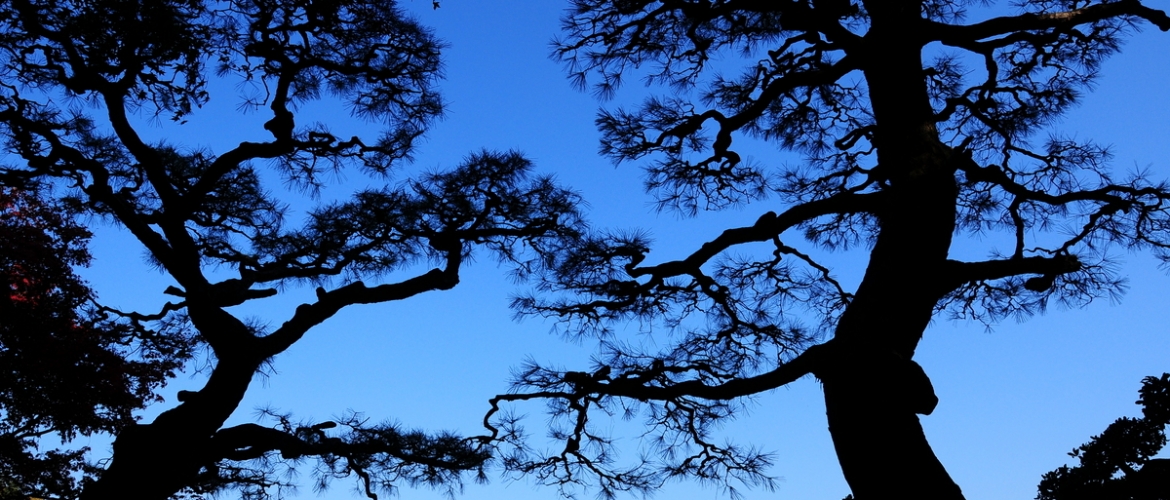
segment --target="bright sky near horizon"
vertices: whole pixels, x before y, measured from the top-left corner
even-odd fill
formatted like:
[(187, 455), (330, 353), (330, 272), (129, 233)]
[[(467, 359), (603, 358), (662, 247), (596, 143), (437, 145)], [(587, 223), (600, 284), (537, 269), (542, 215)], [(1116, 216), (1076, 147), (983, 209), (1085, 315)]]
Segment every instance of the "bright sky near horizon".
[[(930, 376), (941, 400), (935, 414), (921, 418), (936, 453), (971, 500), (1032, 499), (1041, 474), (1069, 461), (1066, 453), (1121, 416), (1138, 416), (1137, 390), (1143, 377), (1170, 371), (1169, 277), (1150, 255), (1118, 253), (1129, 279), (1129, 293), (1116, 305), (1101, 300), (1077, 311), (1058, 308), (1018, 324), (1009, 320), (989, 332), (981, 325), (935, 320), (915, 357)], [(726, 227), (749, 225), (762, 213), (780, 208), (766, 200), (741, 208), (684, 219), (670, 212), (656, 213), (642, 187), (637, 164), (614, 165), (597, 155), (598, 134), (593, 123), (598, 108), (637, 102), (648, 92), (638, 81), (629, 81), (613, 101), (602, 102), (571, 87), (560, 64), (548, 58), (550, 40), (557, 35), (564, 2), (557, 0), (517, 0), (506, 2), (444, 0), (436, 11), (426, 0), (400, 0), (400, 4), (450, 45), (444, 52), (446, 80), (441, 84), (449, 110), (418, 148), (417, 161), (390, 181), (397, 182), (413, 172), (454, 167), (465, 155), (483, 148), (520, 150), (535, 162), (538, 173), (554, 173), (560, 182), (579, 190), (589, 202), (588, 217), (595, 227), (645, 229), (655, 238), (649, 261), (666, 261), (685, 255)], [(508, 281), (503, 270), (487, 257), (466, 270), (458, 288), (389, 304), (351, 307), (318, 328), (273, 363), (271, 375), (257, 379), (234, 419), (252, 421), (255, 408), (269, 406), (321, 421), (354, 409), (374, 420), (397, 420), (407, 427), (479, 435), (488, 397), (508, 390), (509, 371), (527, 359), (585, 369), (595, 345), (570, 343), (548, 332), (553, 323), (530, 319), (516, 323), (508, 306), (509, 296), (524, 287)], [(1170, 179), (1170, 54), (1170, 35), (1149, 27), (1132, 38), (1103, 68), (1098, 87), (1053, 130), (1114, 146), (1114, 168), (1119, 172), (1148, 167), (1157, 179)], [(752, 411), (727, 424), (720, 436), (776, 453), (772, 474), (782, 478), (776, 491), (739, 489), (747, 499), (840, 500), (848, 493), (829, 440), (819, 386), (809, 377), (758, 397)], [(104, 225), (94, 240), (95, 265), (84, 272), (105, 302), (126, 308), (158, 309), (167, 280), (144, 264), (142, 249), (126, 233)], [(263, 114), (240, 116), (230, 91), (194, 115), (187, 125), (153, 124), (143, 131), (176, 145), (221, 150), (244, 139), (263, 137)], [(492, 476), (490, 485), (467, 483), (463, 499), (558, 499), (556, 489)], [(659, 493), (659, 498), (712, 499), (728, 497), (719, 489), (682, 481)], [(866, 255), (862, 249), (833, 256), (828, 262), (845, 282), (856, 283)], [(305, 289), (279, 305), (247, 311), (262, 322), (282, 322)], [(546, 420), (540, 403), (518, 407), (531, 434), (542, 436)], [(346, 111), (325, 105), (308, 108), (318, 120), (360, 126)], [(302, 498), (354, 499), (353, 482), (341, 481), (319, 497), (306, 484)], [(639, 423), (614, 420), (614, 431), (636, 457)], [(201, 374), (190, 371), (165, 390), (168, 408), (176, 390), (200, 385)], [(800, 161), (795, 157), (760, 148), (753, 160), (776, 165)], [(958, 250), (982, 258), (994, 247), (993, 241), (962, 241)], [(337, 193), (384, 181), (347, 173)], [(402, 487), (401, 499), (442, 498), (437, 492)], [(108, 447), (95, 441), (95, 457), (102, 457)]]

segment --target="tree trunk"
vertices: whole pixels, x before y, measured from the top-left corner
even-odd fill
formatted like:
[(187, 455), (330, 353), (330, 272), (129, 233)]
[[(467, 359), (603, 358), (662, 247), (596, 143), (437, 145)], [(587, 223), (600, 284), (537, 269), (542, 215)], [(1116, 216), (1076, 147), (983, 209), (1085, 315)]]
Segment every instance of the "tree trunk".
[(202, 459), (210, 442), (210, 436), (199, 436), (189, 430), (156, 424), (138, 424), (127, 429), (118, 435), (113, 447), (114, 452), (111, 464), (102, 474), (99, 480), (85, 488), (80, 500), (103, 500), (121, 498), (132, 498), (146, 500), (166, 500), (186, 486), (193, 484), (203, 463)]
[(884, 181), (882, 210), (876, 214), (880, 227), (865, 276), (834, 334), (835, 354), (826, 367), (815, 373), (823, 383), (829, 427), (845, 478), (858, 500), (901, 499), (959, 500), (965, 498), (929, 446), (916, 413), (930, 414), (937, 402), (927, 376), (911, 359), (940, 298), (947, 292), (939, 285), (956, 223), (955, 152), (939, 141), (922, 68), (921, 45), (914, 37), (914, 25), (921, 21), (921, 1), (866, 1), (873, 24), (863, 49), (870, 65), (863, 68), (877, 125), (874, 138), (879, 162), (874, 174)]
[(843, 473), (857, 500), (903, 499), (960, 500), (964, 497), (930, 447), (916, 414), (903, 391), (891, 378), (874, 374), (887, 368), (878, 363), (861, 362), (837, 372), (823, 382), (829, 428)]
[(79, 500), (103, 500), (121, 498), (132, 498), (140, 500), (166, 500), (184, 488), (196, 484), (202, 468), (219, 460), (223, 454), (212, 448), (212, 438), (238, 406), (259, 364), (255, 359), (219, 359), (203, 390), (185, 395), (180, 405), (161, 414), (151, 424), (138, 424), (126, 429), (114, 441), (112, 462), (97, 481), (85, 488)]
[(916, 413), (930, 414), (937, 402), (928, 378), (911, 358), (938, 302), (945, 290), (938, 286), (954, 226), (955, 202), (955, 180), (944, 167), (939, 175), (920, 176), (888, 191), (891, 196), (865, 277), (836, 331), (834, 353), (827, 366), (816, 373), (823, 383), (829, 427), (842, 469), (857, 499), (963, 499), (962, 493), (931, 450)]

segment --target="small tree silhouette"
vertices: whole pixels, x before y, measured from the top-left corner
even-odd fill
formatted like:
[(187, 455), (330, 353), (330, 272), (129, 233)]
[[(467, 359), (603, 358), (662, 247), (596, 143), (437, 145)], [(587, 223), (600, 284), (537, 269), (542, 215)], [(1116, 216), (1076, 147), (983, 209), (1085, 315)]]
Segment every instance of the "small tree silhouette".
[(1143, 416), (1139, 418), (1122, 417), (1110, 424), (1102, 434), (1092, 437), (1090, 441), (1074, 449), (1069, 455), (1078, 459), (1079, 464), (1071, 467), (1064, 466), (1043, 475), (1037, 500), (1089, 500), (1106, 499), (1129, 500), (1170, 500), (1170, 459), (1152, 459), (1167, 443), (1166, 426), (1170, 424), (1170, 373), (1165, 373), (1160, 377), (1146, 377), (1139, 392), (1139, 400), (1135, 403), (1142, 407)]

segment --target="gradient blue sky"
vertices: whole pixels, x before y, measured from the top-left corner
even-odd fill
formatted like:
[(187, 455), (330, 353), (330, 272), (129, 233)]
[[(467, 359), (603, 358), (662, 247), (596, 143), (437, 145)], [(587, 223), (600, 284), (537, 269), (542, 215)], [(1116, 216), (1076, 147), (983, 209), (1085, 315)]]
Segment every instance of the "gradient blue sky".
[[(1066, 453), (1122, 415), (1137, 416), (1136, 393), (1142, 377), (1170, 371), (1170, 336), (1167, 331), (1169, 278), (1150, 255), (1121, 254), (1130, 289), (1120, 303), (1096, 302), (1081, 310), (1055, 309), (1019, 324), (1009, 321), (989, 332), (981, 325), (937, 320), (929, 329), (916, 357), (930, 376), (942, 401), (933, 415), (922, 418), (932, 445), (969, 499), (1033, 499), (1040, 474), (1067, 462)], [(323, 421), (353, 408), (374, 420), (398, 420), (405, 426), (478, 435), (489, 396), (506, 391), (510, 371), (527, 357), (568, 367), (586, 367), (594, 345), (569, 343), (548, 332), (553, 324), (536, 320), (514, 321), (507, 300), (518, 289), (489, 258), (468, 269), (456, 290), (425, 295), (397, 303), (348, 308), (274, 361), (272, 376), (258, 378), (234, 419), (249, 422), (257, 407), (270, 406)], [(683, 220), (671, 213), (656, 214), (642, 189), (637, 165), (614, 166), (596, 154), (598, 135), (592, 122), (599, 107), (638, 101), (647, 91), (634, 82), (605, 104), (570, 87), (559, 64), (547, 58), (565, 4), (552, 0), (473, 1), (447, 0), (435, 11), (428, 0), (404, 0), (399, 3), (451, 45), (445, 52), (447, 116), (433, 128), (419, 149), (416, 164), (401, 173), (452, 167), (466, 155), (481, 148), (522, 150), (543, 171), (578, 190), (590, 201), (589, 218), (596, 227), (646, 228), (655, 238), (651, 262), (683, 256), (727, 226), (751, 224), (761, 213), (778, 208), (766, 201), (742, 208)], [(1150, 168), (1159, 178), (1170, 178), (1170, 35), (1149, 28), (1136, 36), (1104, 67), (1099, 86), (1055, 129), (1115, 146), (1115, 169)], [(751, 412), (725, 426), (726, 438), (776, 452), (773, 474), (781, 478), (777, 491), (741, 490), (747, 499), (839, 500), (849, 492), (833, 455), (818, 384), (809, 378), (757, 397)], [(158, 308), (168, 279), (144, 266), (142, 249), (123, 231), (103, 226), (94, 241), (95, 263), (85, 273), (105, 301), (123, 307)], [(178, 145), (209, 147), (217, 151), (247, 138), (264, 138), (263, 115), (238, 115), (234, 96), (224, 94), (184, 126), (153, 124), (145, 132)], [(556, 490), (493, 476), (490, 485), (468, 484), (463, 499), (554, 499)], [(726, 498), (720, 489), (679, 482), (660, 492), (659, 498), (702, 499)], [(261, 321), (280, 323), (308, 290), (291, 290), (288, 301), (247, 311)], [(865, 252), (836, 255), (830, 262), (840, 279), (855, 284), (864, 265)], [(310, 110), (321, 120), (359, 127), (344, 110), (324, 104)], [(519, 406), (533, 435), (543, 435), (543, 405)], [(614, 431), (636, 457), (638, 426), (615, 420)], [(169, 405), (176, 390), (200, 385), (201, 375), (190, 371), (165, 390)], [(384, 181), (346, 174), (337, 193)], [(966, 241), (958, 251), (982, 257), (993, 247), (990, 241)], [(754, 159), (769, 165), (799, 160), (765, 149)], [(320, 498), (353, 498), (352, 483), (340, 482)], [(437, 492), (403, 488), (400, 499), (442, 498)], [(94, 440), (99, 458), (108, 446)], [(300, 496), (318, 498), (309, 486)]]

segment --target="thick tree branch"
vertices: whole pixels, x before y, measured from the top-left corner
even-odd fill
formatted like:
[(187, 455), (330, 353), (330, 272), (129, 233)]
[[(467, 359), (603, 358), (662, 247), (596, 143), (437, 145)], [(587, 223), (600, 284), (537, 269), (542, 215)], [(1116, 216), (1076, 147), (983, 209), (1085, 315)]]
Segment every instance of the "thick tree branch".
[(617, 378), (609, 382), (586, 383), (579, 385), (579, 389), (601, 396), (618, 396), (641, 400), (651, 400), (666, 401), (684, 397), (694, 397), (712, 400), (727, 400), (757, 394), (786, 385), (818, 369), (825, 358), (825, 345), (811, 347), (790, 361), (768, 372), (756, 376), (737, 378), (715, 385), (709, 385), (696, 380), (677, 382), (665, 387), (648, 386), (640, 377)]
[(947, 276), (945, 285), (948, 291), (968, 282), (997, 280), (1013, 276), (1031, 274), (1051, 276), (1075, 272), (1081, 269), (1082, 265), (1076, 257), (1071, 255), (1061, 255), (1053, 257), (1031, 257), (991, 260), (976, 262), (964, 262), (952, 260), (948, 260), (944, 268)]
[(490, 400), (493, 408), (487, 417), (498, 410), (498, 403), (502, 401), (519, 401), (546, 398), (573, 398), (589, 395), (599, 397), (613, 396), (630, 398), (642, 401), (670, 401), (685, 397), (694, 397), (711, 400), (728, 400), (759, 393), (781, 387), (817, 370), (825, 362), (831, 348), (827, 345), (818, 345), (809, 348), (791, 360), (768, 372), (750, 377), (737, 378), (713, 386), (697, 380), (674, 382), (667, 386), (650, 385), (666, 370), (662, 367), (627, 372), (611, 379), (606, 376), (594, 376), (578, 372), (567, 372), (562, 378), (572, 386), (572, 391), (543, 391), (532, 393), (500, 394)]
[(462, 258), (459, 248), (447, 249), (447, 261), (444, 268), (435, 268), (426, 273), (400, 282), (367, 287), (364, 283), (359, 281), (331, 291), (318, 288), (318, 300), (312, 304), (303, 304), (297, 308), (293, 316), (274, 332), (262, 339), (261, 348), (266, 356), (273, 356), (282, 352), (302, 337), (308, 330), (332, 316), (346, 306), (357, 304), (368, 304), (400, 300), (429, 291), (451, 289), (459, 282), (458, 273)]
[(443, 470), (467, 470), (480, 466), (487, 457), (464, 447), (454, 449), (442, 444), (428, 446), (427, 442), (416, 439), (404, 439), (396, 432), (383, 432), (378, 434), (386, 439), (372, 439), (348, 440), (336, 437), (327, 437), (323, 431), (337, 426), (335, 422), (325, 422), (308, 428), (299, 429), (296, 434), (251, 423), (242, 424), (217, 431), (212, 441), (212, 456), (208, 457), (212, 461), (224, 460), (241, 461), (257, 459), (271, 452), (279, 452), (283, 459), (295, 459), (307, 456), (320, 456), (331, 455), (343, 457), (384, 454), (405, 462)]
[(190, 189), (188, 195), (191, 199), (191, 204), (197, 204), (201, 198), (216, 188), (217, 185), (227, 173), (254, 159), (271, 159), (287, 154), (292, 151), (291, 144), (278, 141), (261, 143), (249, 142), (242, 142), (232, 149), (216, 157), (208, 169)]
[(280, 451), (282, 458), (291, 459), (297, 458), (306, 454), (309, 444), (297, 437), (279, 430), (252, 423), (246, 423), (233, 427), (224, 428), (216, 432), (212, 442), (214, 448), (212, 460), (226, 459), (236, 461), (241, 461), (259, 458), (269, 452), (274, 451)]
[(939, 41), (947, 45), (968, 47), (979, 41), (994, 37), (1029, 31), (1034, 31), (1076, 26), (1128, 15), (1140, 17), (1150, 22), (1163, 31), (1170, 31), (1170, 19), (1165, 12), (1147, 7), (1137, 0), (1123, 0), (1115, 2), (1103, 3), (1071, 11), (1048, 13), (1030, 13), (1013, 16), (998, 17), (971, 25), (954, 25), (925, 20), (925, 28), (922, 35), (926, 40)]
[(650, 275), (661, 278), (690, 274), (718, 254), (733, 246), (746, 243), (770, 241), (785, 231), (800, 224), (825, 215), (879, 211), (881, 195), (876, 193), (859, 194), (855, 193), (843, 193), (820, 200), (812, 201), (794, 206), (778, 215), (770, 211), (761, 217), (752, 226), (729, 229), (724, 231), (715, 239), (702, 245), (699, 250), (682, 260), (672, 261), (652, 266), (636, 267), (629, 270), (629, 274), (634, 277)]

